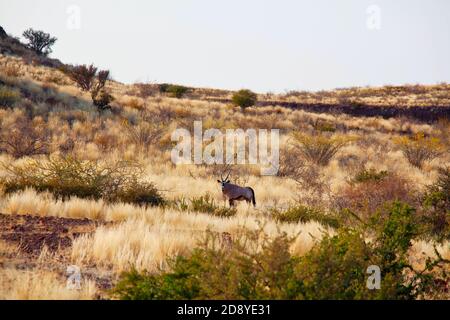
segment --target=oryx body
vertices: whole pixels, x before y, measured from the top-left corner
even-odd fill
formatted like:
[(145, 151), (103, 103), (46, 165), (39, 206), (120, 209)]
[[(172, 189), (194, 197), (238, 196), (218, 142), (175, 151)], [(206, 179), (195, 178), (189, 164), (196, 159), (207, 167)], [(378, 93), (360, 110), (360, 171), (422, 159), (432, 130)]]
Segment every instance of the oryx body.
[(245, 200), (248, 203), (252, 202), (253, 206), (255, 206), (256, 202), (255, 198), (254, 191), (251, 187), (242, 187), (234, 184), (228, 183), (223, 183), (222, 186), (222, 193), (229, 201), (230, 206), (234, 206), (234, 201), (241, 201)]
[(245, 200), (247, 203), (251, 203), (256, 206), (255, 194), (253, 189), (250, 187), (242, 187), (235, 184), (230, 183), (229, 173), (225, 179), (221, 175), (221, 180), (217, 180), (221, 185), (223, 195), (225, 199), (228, 199), (230, 206), (234, 206), (236, 201), (241, 201)]

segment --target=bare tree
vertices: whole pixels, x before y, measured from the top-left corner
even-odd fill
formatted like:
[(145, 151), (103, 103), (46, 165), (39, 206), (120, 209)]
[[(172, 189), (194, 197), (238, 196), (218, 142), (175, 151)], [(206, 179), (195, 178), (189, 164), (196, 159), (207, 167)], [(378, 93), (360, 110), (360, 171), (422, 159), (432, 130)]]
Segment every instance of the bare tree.
[(30, 28), (24, 31), (23, 35), (28, 41), (27, 46), (38, 54), (41, 55), (47, 55), (52, 52), (51, 46), (53, 46), (58, 39), (55, 37), (51, 37), (50, 34), (43, 32), (45, 31), (35, 30)]

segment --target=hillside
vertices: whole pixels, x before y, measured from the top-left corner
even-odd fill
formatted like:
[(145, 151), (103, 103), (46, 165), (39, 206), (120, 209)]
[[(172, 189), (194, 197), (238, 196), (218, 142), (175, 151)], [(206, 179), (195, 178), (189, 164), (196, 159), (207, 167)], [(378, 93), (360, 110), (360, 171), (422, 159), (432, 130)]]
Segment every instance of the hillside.
[[(74, 67), (32, 52), (15, 38), (2, 36), (0, 44), (0, 298), (39, 299), (182, 298), (215, 299), (448, 299), (450, 245), (449, 185), (450, 141), (450, 85), (417, 85), (343, 89), (313, 93), (259, 94), (256, 105), (244, 109), (232, 104), (233, 91), (191, 88), (179, 98), (161, 88), (161, 84), (124, 84), (108, 78), (103, 89), (112, 98), (99, 107), (89, 90), (83, 90), (70, 74)], [(201, 121), (203, 130), (216, 129), (223, 133), (228, 129), (280, 129), (278, 170), (275, 175), (261, 176), (260, 164), (174, 164), (172, 154), (176, 142), (172, 137), (178, 127), (192, 133), (195, 121)], [(224, 201), (219, 180), (227, 175), (234, 184), (251, 187), (256, 204), (241, 202), (234, 208)], [(388, 275), (384, 290), (369, 291), (366, 287), (366, 269), (369, 263), (382, 266)], [(68, 274), (81, 269), (80, 289), (67, 288)], [(438, 262), (427, 269), (427, 257)], [(429, 282), (412, 282), (424, 276), (429, 276)], [(247, 284), (253, 289), (243, 290), (241, 284)], [(173, 257), (183, 257), (174, 266)], [(271, 160), (277, 158), (271, 149)]]
[[(357, 116), (380, 116), (386, 118), (402, 116), (413, 118), (420, 121), (435, 121), (441, 118), (450, 118), (450, 84), (443, 83), (435, 85), (391, 85), (380, 87), (364, 87), (346, 88), (327, 91), (310, 92), (302, 91), (291, 91), (284, 94), (277, 94), (267, 93), (258, 95), (257, 106), (277, 106), (317, 113), (342, 113)], [(4, 56), (20, 57), (23, 64), (49, 67), (47, 71), (49, 78), (62, 76), (57, 71), (65, 66), (61, 61), (38, 55), (15, 38), (8, 36), (3, 29), (0, 38), (0, 53)], [(186, 99), (225, 103), (230, 103), (233, 92), (226, 90), (207, 88), (197, 88), (191, 87), (184, 96)], [(118, 94), (136, 96), (143, 98), (151, 96), (158, 96), (161, 84), (153, 84), (139, 83), (131, 85), (125, 85), (115, 81)], [(10, 63), (9, 72), (13, 72), (15, 62), (3, 60), (4, 72), (8, 73), (6, 66)], [(60, 80), (70, 84), (70, 79)], [(46, 80), (35, 76), (34, 80)]]

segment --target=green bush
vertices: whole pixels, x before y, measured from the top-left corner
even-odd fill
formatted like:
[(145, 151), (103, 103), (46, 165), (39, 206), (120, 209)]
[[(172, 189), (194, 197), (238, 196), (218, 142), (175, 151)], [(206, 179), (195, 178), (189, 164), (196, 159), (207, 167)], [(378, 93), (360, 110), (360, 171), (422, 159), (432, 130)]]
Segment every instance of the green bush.
[(234, 216), (237, 212), (236, 208), (229, 208), (224, 206), (220, 206), (216, 204), (211, 194), (207, 193), (205, 195), (198, 197), (193, 197), (188, 201), (183, 198), (174, 202), (174, 207), (182, 211), (190, 211), (206, 213), (216, 216), (223, 217), (229, 217)]
[(373, 168), (369, 169), (369, 170), (365, 169), (357, 173), (353, 179), (352, 182), (357, 183), (362, 183), (370, 181), (380, 181), (384, 179), (384, 178), (388, 176), (388, 171), (378, 171)]
[[(123, 273), (119, 282), (113, 291), (114, 296), (121, 299), (260, 299), (292, 298), (291, 289), (287, 284), (292, 275), (295, 258), (290, 257), (289, 248), (290, 240), (283, 234), (271, 240), (265, 235), (258, 232), (246, 231), (235, 239), (231, 249), (220, 245), (220, 237), (216, 234), (208, 232), (205, 241), (187, 257), (179, 256), (169, 261), (170, 271), (162, 271), (158, 274), (140, 273), (135, 270)], [(258, 238), (262, 238), (262, 244), (258, 245)]]
[(165, 201), (153, 184), (141, 181), (142, 171), (138, 165), (128, 162), (120, 161), (109, 165), (93, 161), (83, 161), (70, 157), (51, 157), (47, 162), (41, 162), (37, 160), (30, 160), (22, 165), (5, 166), (8, 175), (0, 179), (0, 183), (5, 193), (11, 193), (30, 188), (40, 192), (49, 192), (56, 197), (64, 200), (74, 196), (79, 198), (102, 199), (112, 202), (120, 201), (142, 205), (159, 205)]
[(253, 106), (257, 101), (257, 95), (253, 92), (247, 89), (242, 89), (233, 94), (232, 99), (233, 104), (242, 108), (243, 109)]
[[(437, 251), (437, 259), (427, 259), (426, 267), (418, 272), (408, 264), (407, 253), (411, 246), (412, 240), (417, 236), (413, 209), (401, 203), (394, 203), (385, 214), (375, 215), (371, 223), (360, 229), (355, 227), (338, 229), (334, 235), (325, 235), (303, 258), (291, 255), (290, 247), (294, 239), (288, 237), (283, 233), (271, 238), (261, 230), (255, 231), (243, 230), (235, 236), (230, 247), (221, 244), (219, 235), (208, 231), (203, 242), (187, 256), (179, 256), (169, 260), (169, 268), (156, 273), (140, 272), (133, 270), (122, 274), (118, 283), (112, 292), (115, 297), (122, 299), (403, 299), (424, 298), (437, 291), (435, 283), (445, 281), (445, 273), (441, 272), (443, 264), (450, 262), (443, 259)], [(372, 265), (380, 266), (381, 272), (381, 289), (371, 291), (367, 286), (368, 275), (367, 268)], [(369, 234), (373, 239), (369, 242), (365, 240)]]
[(426, 234), (439, 241), (450, 239), (450, 167), (439, 168), (439, 173), (437, 181), (431, 185), (427, 187), (426, 191), (423, 197), (423, 201), (422, 224), (425, 228)]
[(0, 107), (10, 107), (14, 105), (20, 98), (20, 93), (15, 90), (9, 88), (5, 86), (0, 86)]
[(171, 85), (167, 83), (163, 83), (158, 85), (159, 91), (161, 93), (167, 93), (168, 89)]
[(184, 86), (171, 84), (166, 83), (158, 84), (159, 92), (163, 94), (168, 94), (173, 97), (178, 98), (182, 98), (189, 90), (189, 88)]
[(167, 93), (176, 98), (181, 98), (188, 92), (189, 88), (183, 86), (177, 85), (170, 85), (166, 90)]
[(270, 212), (271, 216), (276, 220), (280, 222), (297, 223), (305, 223), (311, 221), (315, 221), (329, 227), (336, 228), (339, 226), (339, 219), (334, 215), (330, 213), (326, 213), (319, 209), (309, 207), (301, 205), (296, 206), (292, 206), (285, 210), (272, 209)]
[(296, 276), (293, 280), (296, 293), (294, 298), (301, 299), (373, 299), (375, 294), (372, 290), (368, 290), (366, 286), (366, 270), (368, 266), (373, 264), (370, 260), (372, 251), (369, 245), (365, 243), (359, 232), (345, 229), (341, 229), (337, 235), (333, 236), (325, 236), (322, 241), (313, 247), (312, 250), (305, 255), (295, 269)]

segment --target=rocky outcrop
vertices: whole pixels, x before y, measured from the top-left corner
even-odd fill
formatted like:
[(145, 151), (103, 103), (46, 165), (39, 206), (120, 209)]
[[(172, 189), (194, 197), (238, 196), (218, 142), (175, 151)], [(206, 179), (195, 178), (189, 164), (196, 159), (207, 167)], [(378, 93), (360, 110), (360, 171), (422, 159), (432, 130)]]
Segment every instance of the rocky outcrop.
[(8, 37), (8, 36), (4, 29), (0, 26), (0, 39), (4, 39)]

